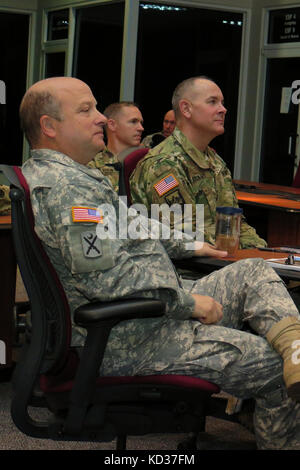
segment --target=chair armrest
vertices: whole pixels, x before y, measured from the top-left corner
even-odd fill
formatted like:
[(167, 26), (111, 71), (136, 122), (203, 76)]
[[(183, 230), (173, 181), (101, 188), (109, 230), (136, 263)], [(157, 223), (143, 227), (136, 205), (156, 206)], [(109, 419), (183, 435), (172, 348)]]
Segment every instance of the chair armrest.
[(82, 305), (75, 310), (74, 315), (74, 319), (75, 323), (83, 327), (95, 326), (98, 322), (100, 327), (102, 323), (112, 320), (114, 324), (124, 320), (139, 318), (159, 317), (165, 313), (165, 304), (159, 300), (142, 298), (140, 299), (127, 299), (108, 302), (94, 302)]
[(86, 304), (76, 309), (74, 313), (74, 322), (87, 329), (87, 336), (83, 349), (73, 388), (71, 392), (69, 412), (65, 424), (65, 432), (76, 435), (81, 431), (89, 402), (96, 385), (96, 379), (98, 375), (111, 329), (118, 323), (124, 320), (139, 318), (155, 317), (162, 316), (165, 311), (165, 304), (159, 300), (151, 299), (126, 299), (110, 302), (97, 302)]

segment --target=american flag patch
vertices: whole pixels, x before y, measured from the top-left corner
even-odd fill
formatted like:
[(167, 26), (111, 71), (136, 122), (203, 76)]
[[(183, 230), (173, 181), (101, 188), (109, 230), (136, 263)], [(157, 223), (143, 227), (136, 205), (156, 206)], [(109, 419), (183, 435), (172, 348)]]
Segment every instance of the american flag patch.
[(179, 185), (179, 184), (175, 177), (171, 174), (167, 176), (154, 185), (154, 187), (157, 192), (160, 197), (171, 189)]
[(100, 213), (96, 208), (76, 207), (72, 207), (72, 216), (73, 222), (90, 222), (103, 223), (103, 217)]

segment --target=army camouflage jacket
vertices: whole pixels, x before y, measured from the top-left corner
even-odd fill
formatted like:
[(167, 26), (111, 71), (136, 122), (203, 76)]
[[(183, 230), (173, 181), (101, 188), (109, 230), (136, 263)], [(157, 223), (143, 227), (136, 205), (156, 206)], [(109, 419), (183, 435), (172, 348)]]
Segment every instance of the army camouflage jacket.
[[(238, 204), (230, 172), (225, 163), (209, 146), (205, 152), (198, 151), (179, 129), (175, 128), (173, 134), (160, 144), (154, 148), (139, 162), (130, 179), (131, 197), (134, 203), (141, 203), (147, 206), (149, 211), (151, 204), (161, 204), (166, 203), (170, 206), (175, 203), (180, 204), (204, 205), (204, 231), (205, 241), (215, 243), (215, 232), (216, 206), (229, 206), (238, 207)], [(258, 246), (266, 246), (266, 242), (258, 236), (254, 228), (248, 225), (243, 217), (241, 227), (240, 248), (248, 248)], [(192, 223), (195, 224), (194, 214)]]
[[(156, 353), (162, 341), (167, 342), (172, 330), (172, 322), (181, 323), (183, 338), (190, 336), (191, 324), (195, 320), (181, 321), (190, 319), (194, 308), (194, 300), (189, 291), (193, 282), (179, 279), (168, 255), (176, 258), (193, 256), (193, 252), (186, 250), (185, 241), (171, 239), (161, 242), (155, 239), (123, 239), (117, 236), (114, 240), (97, 238), (96, 234), (97, 226), (104, 222), (95, 219), (100, 204), (110, 204), (115, 213), (117, 220), (121, 203), (110, 183), (100, 172), (76, 162), (65, 155), (52, 150), (41, 149), (32, 151), (32, 156), (23, 164), (23, 173), (29, 185), (35, 221), (35, 229), (60, 277), (70, 304), (71, 314), (79, 306), (90, 301), (105, 301), (123, 298), (144, 297), (160, 299), (166, 303), (166, 314), (162, 317), (154, 319), (142, 319), (125, 321), (115, 327), (111, 333), (103, 367), (105, 374), (137, 374), (144, 360), (151, 361), (152, 354)], [(85, 330), (73, 325), (72, 343), (77, 347), (83, 344)], [(174, 354), (182, 354), (186, 345), (182, 340)], [(87, 220), (83, 221), (78, 209), (89, 215)], [(90, 246), (89, 240), (93, 241), (95, 248)], [(108, 224), (112, 216), (108, 215)], [(129, 223), (133, 219), (128, 216)]]
[(116, 192), (118, 193), (119, 185), (119, 171), (111, 165), (118, 162), (117, 156), (110, 152), (106, 146), (105, 149), (98, 153), (87, 165), (91, 168), (97, 168), (102, 172), (104, 176), (108, 177)]

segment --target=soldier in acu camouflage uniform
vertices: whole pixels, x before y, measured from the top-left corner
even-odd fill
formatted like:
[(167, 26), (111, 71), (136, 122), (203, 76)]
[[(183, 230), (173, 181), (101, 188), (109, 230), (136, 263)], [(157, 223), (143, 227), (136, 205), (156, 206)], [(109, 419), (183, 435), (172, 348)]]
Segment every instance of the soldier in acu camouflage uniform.
[(143, 129), (143, 117), (137, 105), (132, 102), (124, 101), (110, 104), (105, 110), (103, 114), (107, 119), (106, 127), (107, 145), (101, 152), (97, 153), (93, 160), (88, 163), (88, 166), (92, 168), (98, 168), (104, 175), (108, 177), (116, 192), (119, 190), (119, 180), (120, 158), (127, 156), (125, 150), (133, 149), (140, 145)]
[[(251, 259), (238, 262), (197, 281), (179, 279), (168, 256), (187, 257), (193, 255), (216, 255), (218, 251), (206, 244), (192, 252), (186, 249), (186, 240), (160, 240), (148, 238), (136, 240), (118, 238), (102, 240), (95, 235), (103, 222), (97, 208), (102, 203), (110, 203), (118, 216), (120, 201), (109, 181), (98, 171), (85, 165), (103, 145), (103, 127), (107, 119), (96, 110), (96, 102), (88, 86), (78, 79), (67, 77), (56, 77), (37, 82), (25, 94), (20, 107), (21, 123), (32, 149), (31, 157), (23, 166), (23, 172), (29, 184), (35, 220), (35, 228), (60, 277), (68, 298), (72, 312), (80, 305), (90, 301), (142, 297), (161, 299), (167, 304), (164, 317), (124, 321), (115, 327), (110, 336), (101, 373), (108, 375), (184, 374), (209, 380), (217, 384), (225, 391), (241, 398), (254, 397), (256, 401), (255, 424), (257, 444), (260, 449), (285, 449), (300, 448), (300, 406), (294, 399), (299, 399), (299, 395), (289, 398), (283, 380), (283, 363), (289, 377), (297, 374), (300, 366), (291, 367), (285, 351), (276, 352), (269, 343), (277, 349), (278, 337), (285, 340), (285, 348), (291, 352), (291, 341), (300, 337), (299, 313), (279, 277), (262, 259)], [(72, 344), (79, 347), (83, 344), (85, 331), (73, 326)], [(257, 334), (240, 331), (246, 320)], [(299, 380), (292, 384), (299, 390)]]
[[(185, 81), (178, 85), (174, 93), (172, 102), (176, 117), (176, 127), (173, 134), (153, 149), (140, 161), (131, 177), (131, 198), (133, 202), (142, 203), (147, 206), (150, 214), (151, 204), (161, 204), (166, 203), (170, 206), (174, 204), (203, 204), (204, 208), (205, 240), (211, 243), (215, 243), (215, 230), (216, 210), (217, 206), (238, 206), (237, 200), (230, 172), (224, 162), (208, 144), (215, 137), (224, 132), (224, 121), (226, 110), (223, 105), (223, 96), (218, 86), (209, 79), (196, 77)], [(243, 218), (241, 226), (240, 248), (262, 247), (266, 246), (266, 242), (258, 236), (255, 230)], [(193, 217), (193, 230), (197, 229)]]

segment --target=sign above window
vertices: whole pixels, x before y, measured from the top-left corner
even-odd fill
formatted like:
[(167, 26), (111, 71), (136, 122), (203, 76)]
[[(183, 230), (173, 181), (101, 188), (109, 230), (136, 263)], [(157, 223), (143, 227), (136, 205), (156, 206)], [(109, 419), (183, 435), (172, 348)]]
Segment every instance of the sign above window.
[(270, 11), (269, 16), (269, 21), (268, 44), (283, 43), (300, 42), (300, 8), (285, 8), (287, 9), (282, 9)]

